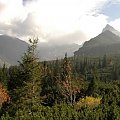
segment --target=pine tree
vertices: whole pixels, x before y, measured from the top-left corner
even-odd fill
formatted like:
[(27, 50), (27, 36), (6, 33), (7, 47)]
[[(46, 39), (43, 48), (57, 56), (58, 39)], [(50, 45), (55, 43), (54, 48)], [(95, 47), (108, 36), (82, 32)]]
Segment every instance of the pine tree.
[(29, 114), (33, 116), (33, 113), (37, 107), (40, 103), (40, 79), (41, 73), (40, 75), (41, 71), (40, 64), (37, 57), (36, 56), (36, 52), (35, 50), (37, 46), (38, 40), (39, 39), (30, 39), (29, 42), (30, 42), (30, 46), (28, 46), (28, 50), (24, 55), (21, 62), (19, 62), (20, 64), (20, 75), (21, 79), (23, 82), (23, 87), (20, 87), (18, 90), (19, 98), (21, 98), (17, 101), (18, 105), (17, 107), (22, 108), (20, 109), (24, 109), (24, 110), (29, 112)]
[(113, 81), (114, 80), (118, 80), (119, 78), (119, 70), (117, 66), (119, 65), (114, 65), (112, 69), (112, 73), (111, 73)]
[(8, 69), (4, 63), (3, 66), (0, 70), (0, 80), (5, 87), (7, 88), (9, 78)]
[(87, 90), (87, 94), (88, 96), (92, 96), (96, 97), (96, 92), (98, 88), (97, 89), (98, 85), (98, 84), (99, 79), (100, 81), (99, 76), (97, 72), (96, 68), (95, 67), (93, 71), (92, 69), (93, 78), (91, 80)]
[(8, 86), (8, 90), (12, 93), (14, 90), (15, 89), (18, 87), (24, 86), (23, 85), (23, 81), (21, 80), (20, 73), (20, 67), (18, 66), (10, 66), (9, 69), (8, 73), (9, 71), (9, 77)]
[(107, 65), (107, 56), (105, 55), (103, 56), (102, 67), (106, 67)]
[(52, 106), (57, 98), (58, 94), (57, 80), (56, 77), (55, 78), (51, 71), (49, 67), (46, 62), (44, 62), (43, 67), (43, 74), (41, 82), (41, 87), (42, 89), (40, 94), (42, 98), (42, 104)]
[(53, 74), (55, 78), (56, 76), (56, 79), (60, 79), (60, 72), (61, 68), (60, 67), (60, 63), (58, 59), (56, 59), (54, 65)]
[(61, 86), (60, 90), (62, 90), (62, 94), (66, 99), (68, 103), (69, 101), (72, 106), (73, 102), (75, 102), (76, 95), (77, 91), (78, 93), (79, 91), (78, 85), (75, 84), (72, 79), (72, 72), (70, 71), (72, 71), (70, 63), (67, 57), (67, 53), (66, 52), (65, 57), (63, 61), (62, 71), (61, 80)]

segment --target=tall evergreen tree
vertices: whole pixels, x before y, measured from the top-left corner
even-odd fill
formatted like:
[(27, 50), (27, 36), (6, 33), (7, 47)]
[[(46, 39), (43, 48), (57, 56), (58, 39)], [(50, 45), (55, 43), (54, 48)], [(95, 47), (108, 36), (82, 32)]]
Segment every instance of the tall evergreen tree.
[(107, 65), (107, 56), (105, 55), (103, 56), (102, 67), (106, 67)]
[(119, 71), (118, 67), (119, 69), (118, 65), (115, 64), (112, 68), (112, 72), (111, 75), (113, 80), (118, 80), (119, 78)]
[(0, 82), (7, 88), (9, 78), (8, 69), (4, 63), (3, 66), (0, 70)]
[(10, 66), (9, 69), (9, 77), (8, 86), (8, 90), (11, 92), (15, 91), (13, 90), (16, 89), (18, 87), (23, 86), (23, 81), (21, 80), (20, 73), (20, 67), (18, 66)]
[(86, 95), (87, 94), (89, 96), (96, 96), (96, 93), (98, 85), (98, 83), (99, 79), (100, 81), (99, 76), (97, 72), (96, 68), (93, 69), (95, 70), (92, 70), (93, 77), (90, 82), (88, 87)]
[(28, 50), (27, 51), (22, 58), (21, 62), (18, 63), (20, 63), (19, 67), (20, 65), (20, 71), (19, 75), (21, 75), (18, 77), (21, 77), (21, 81), (23, 81), (23, 86), (19, 87), (21, 88), (16, 89), (17, 91), (18, 97), (19, 95), (19, 101), (18, 99), (16, 103), (19, 105), (17, 107), (21, 109), (29, 112), (29, 114), (33, 116), (33, 114), (37, 108), (38, 105), (39, 107), (40, 101), (40, 83), (41, 69), (40, 64), (37, 57), (36, 56), (36, 52), (35, 50), (37, 46), (38, 40), (39, 39), (30, 39), (29, 42), (30, 42), (30, 46), (28, 46)]
[(24, 76), (23, 77), (23, 81), (25, 82), (25, 86), (27, 90), (26, 94), (27, 100), (30, 100), (33, 105), (37, 103), (36, 99), (37, 100), (39, 100), (40, 86), (40, 72), (41, 74), (40, 64), (37, 57), (36, 56), (35, 50), (37, 46), (38, 40), (39, 39), (30, 39), (29, 41), (31, 45), (28, 48), (27, 54), (26, 52), (22, 58), (22, 62), (20, 62), (21, 72), (22, 72)]
[(42, 104), (52, 106), (57, 98), (58, 94), (57, 79), (56, 78), (49, 68), (49, 66), (45, 63), (47, 62), (44, 62), (43, 67), (43, 74), (41, 82), (41, 87), (42, 89), (40, 94), (42, 98)]
[(68, 103), (69, 101), (72, 105), (74, 101), (75, 103), (76, 93), (79, 92), (79, 89), (77, 85), (75, 85), (72, 79), (72, 72), (70, 63), (67, 57), (67, 53), (66, 52), (65, 57), (63, 61), (62, 72), (61, 82), (61, 86), (60, 90), (62, 90), (62, 94), (66, 99)]

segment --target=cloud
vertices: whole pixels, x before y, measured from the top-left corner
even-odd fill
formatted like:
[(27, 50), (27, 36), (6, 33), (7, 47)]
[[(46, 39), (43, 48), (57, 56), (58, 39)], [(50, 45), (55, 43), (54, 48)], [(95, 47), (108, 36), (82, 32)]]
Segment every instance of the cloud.
[(115, 28), (116, 30), (120, 31), (120, 18), (118, 19), (117, 19), (113, 21), (112, 20), (109, 24)]
[(5, 5), (2, 3), (0, 3), (0, 12), (1, 12), (5, 9)]
[(12, 21), (13, 27), (12, 28), (12, 32), (19, 36), (25, 36), (34, 35), (38, 33), (39, 31), (40, 33), (40, 31), (39, 27), (35, 24), (34, 19), (34, 15), (32, 14), (28, 14), (27, 18), (23, 21), (18, 20)]
[(88, 40), (93, 37), (94, 37), (100, 33), (102, 32), (102, 30), (107, 23), (108, 23), (107, 18), (108, 20), (108, 17), (102, 14), (98, 14), (94, 15), (86, 15), (82, 16), (82, 17), (79, 21), (79, 26), (80, 30), (84, 32), (85, 34), (86, 32), (86, 35), (88, 39)]
[(12, 21), (16, 19), (20, 20), (24, 20), (27, 16), (28, 12), (24, 6), (22, 5), (22, 1), (20, 0), (16, 0), (12, 1), (8, 0), (0, 0), (0, 4), (3, 4), (4, 8), (0, 14), (0, 22), (7, 23), (11, 24)]
[(120, 0), (113, 0), (115, 1), (111, 0), (109, 2), (109, 3), (114, 4), (120, 4)]
[(46, 41), (50, 42), (54, 44), (67, 43), (67, 42), (72, 43), (72, 42), (81, 43), (93, 37), (101, 32), (103, 27), (107, 24), (107, 21), (108, 17), (104, 15), (99, 12), (102, 8), (108, 1), (109, 0), (56, 0), (16, 0), (12, 1), (6, 0), (6, 1), (8, 2), (4, 2), (5, 0), (0, 0), (0, 6), (3, 6), (4, 3), (5, 7), (0, 7), (2, 12), (0, 12), (0, 26), (1, 24), (0, 30), (0, 34), (4, 34), (13, 35), (20, 38), (25, 39), (26, 39), (31, 36), (37, 36), (39, 37), (41, 41)]
[(10, 23), (12, 24), (7, 25), (9, 24), (0, 24), (1, 28), (0, 29), (0, 33), (2, 34), (6, 33), (8, 35), (16, 37), (16, 36), (27, 41), (29, 38), (29, 37), (33, 36), (31, 37), (35, 36), (39, 37), (40, 36), (43, 40), (44, 36), (42, 33), (43, 33), (38, 25), (36, 25), (36, 23), (34, 21), (34, 15), (32, 14), (28, 14), (27, 18), (23, 21), (19, 20), (14, 20)]
[(56, 44), (60, 44), (59, 45), (63, 44), (67, 44), (76, 43), (81, 44), (85, 41), (83, 40), (87, 40), (86, 35), (81, 31), (77, 31), (70, 33), (60, 36), (56, 37), (52, 36), (53, 37), (48, 37), (47, 42), (48, 40), (49, 44), (54, 44), (52, 43)]
[(24, 7), (26, 4), (27, 4), (31, 2), (34, 2), (38, 0), (22, 0), (23, 2)]

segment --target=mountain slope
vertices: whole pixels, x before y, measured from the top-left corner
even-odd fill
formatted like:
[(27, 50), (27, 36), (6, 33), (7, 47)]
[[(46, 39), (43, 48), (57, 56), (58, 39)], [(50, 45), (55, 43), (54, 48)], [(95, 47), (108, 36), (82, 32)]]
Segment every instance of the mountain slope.
[(12, 37), (5, 35), (1, 35), (0, 38), (0, 58), (1, 60), (13, 65), (18, 63), (17, 62), (19, 59), (20, 61), (20, 59), (23, 54), (27, 49), (28, 45), (26, 42), (20, 40), (20, 39)]
[[(109, 30), (108, 28), (108, 24), (103, 30), (103, 32), (94, 38), (90, 39), (90, 40), (85, 42), (83, 46), (84, 47), (79, 48), (79, 50), (75, 52), (74, 51), (74, 55), (84, 55), (82, 54), (87, 55), (101, 55), (105, 54), (110, 53), (120, 52), (120, 37), (113, 32), (113, 30), (116, 31), (115, 29), (109, 26)], [(120, 32), (115, 32), (118, 33)]]

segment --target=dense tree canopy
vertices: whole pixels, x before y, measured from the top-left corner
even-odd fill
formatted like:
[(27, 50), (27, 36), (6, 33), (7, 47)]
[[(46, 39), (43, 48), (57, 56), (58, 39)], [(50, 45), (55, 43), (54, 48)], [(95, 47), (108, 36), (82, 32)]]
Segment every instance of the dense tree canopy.
[(1, 108), (0, 112), (1, 120), (119, 120), (120, 116), (120, 54), (114, 55), (106, 55), (98, 57), (78, 56), (68, 58), (66, 53), (64, 59), (60, 60), (46, 61), (42, 62), (38, 59), (36, 54), (36, 50), (38, 39), (30, 39), (28, 49), (24, 54), (17, 66), (12, 66), (8, 68), (4, 65), (0, 70), (0, 100)]

